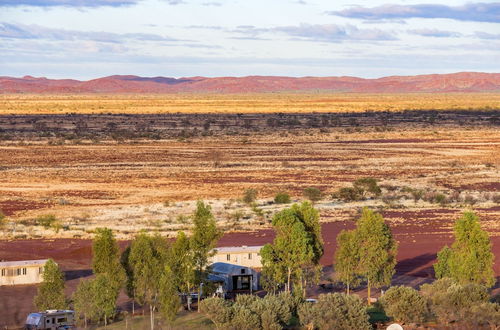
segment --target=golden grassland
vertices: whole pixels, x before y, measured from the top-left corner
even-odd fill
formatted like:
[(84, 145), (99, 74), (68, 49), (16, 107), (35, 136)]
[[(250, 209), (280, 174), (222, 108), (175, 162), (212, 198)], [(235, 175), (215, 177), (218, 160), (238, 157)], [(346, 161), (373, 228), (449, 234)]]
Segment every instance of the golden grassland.
[(88, 114), (111, 113), (146, 114), (177, 113), (264, 113), (337, 112), (395, 111), (412, 110), (444, 110), (453, 109), (470, 110), (496, 110), (500, 109), (500, 93), (406, 93), (402, 94), (324, 93), (274, 93), (230, 94), (209, 94), (198, 93), (194, 94), (62, 94), (56, 95), (34, 94), (0, 94), (0, 115), (13, 114), (64, 114), (71, 113)]

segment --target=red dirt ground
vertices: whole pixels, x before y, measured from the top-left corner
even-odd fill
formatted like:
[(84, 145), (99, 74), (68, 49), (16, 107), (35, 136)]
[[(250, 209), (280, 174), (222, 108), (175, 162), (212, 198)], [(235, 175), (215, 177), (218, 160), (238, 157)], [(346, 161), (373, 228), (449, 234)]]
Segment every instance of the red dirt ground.
[[(430, 279), (433, 275), (432, 264), (435, 260), (436, 254), (444, 245), (452, 242), (451, 226), (459, 213), (458, 210), (439, 209), (425, 212), (401, 211), (388, 211), (383, 214), (389, 223), (396, 238), (399, 242), (398, 263), (396, 269), (397, 281), (406, 278), (413, 278)], [(16, 260), (46, 258), (50, 257), (57, 261), (65, 272), (67, 281), (67, 292), (68, 296), (74, 291), (80, 279), (91, 275), (91, 240), (63, 239), (56, 240), (30, 240), (0, 241), (0, 259), (9, 260)], [(0, 326), (13, 325), (21, 325), (28, 313), (34, 310), (32, 303), (33, 298), (36, 293), (36, 286), (17, 286), (15, 287), (0, 287)], [(271, 242), (274, 237), (273, 229), (255, 231), (226, 233), (219, 242), (219, 246), (250, 245), (259, 245)], [(354, 227), (354, 222), (330, 222), (322, 224), (322, 229), (325, 246), (325, 253), (321, 261), (324, 266), (331, 266), (336, 243), (335, 238), (342, 229), (350, 229)], [(497, 232), (491, 230), (491, 240), (493, 244), (493, 250), (496, 256), (500, 255), (500, 237)], [(127, 297), (123, 294), (119, 298), (119, 306), (125, 309), (128, 301)], [(494, 268), (496, 275), (500, 280), (500, 260), (497, 258)], [(395, 222), (399, 218), (404, 218), (406, 222)], [(123, 247), (129, 243), (124, 241), (119, 243)], [(480, 213), (488, 210), (476, 210)], [(498, 284), (494, 292), (499, 291)]]

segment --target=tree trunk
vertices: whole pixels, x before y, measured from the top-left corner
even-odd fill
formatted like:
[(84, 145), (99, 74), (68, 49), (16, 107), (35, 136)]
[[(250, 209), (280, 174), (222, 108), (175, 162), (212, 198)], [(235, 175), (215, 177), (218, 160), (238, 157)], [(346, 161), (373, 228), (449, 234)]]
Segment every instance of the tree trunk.
[(347, 295), (351, 294), (350, 293), (350, 285), (351, 284), (347, 283)]
[(368, 278), (367, 285), (367, 289), (368, 289), (367, 294), (368, 298), (367, 296), (368, 305), (371, 305), (371, 285), (369, 280)]
[(289, 266), (288, 270), (287, 281), (287, 292), (291, 293), (289, 292), (291, 292), (290, 288), (291, 274), (291, 269)]
[(201, 285), (200, 285), (198, 290), (197, 305), (197, 310), (199, 314), (201, 311), (200, 306), (201, 290)]
[(84, 315), (84, 324), (85, 330), (87, 327), (87, 318), (85, 313)]
[(107, 317), (105, 314), (104, 318), (104, 322), (106, 328), (107, 326)]
[(135, 301), (136, 300), (132, 299), (132, 315), (136, 314), (135, 313)]
[(154, 322), (153, 311), (153, 307), (150, 303), (150, 329), (153, 330), (154, 328)]

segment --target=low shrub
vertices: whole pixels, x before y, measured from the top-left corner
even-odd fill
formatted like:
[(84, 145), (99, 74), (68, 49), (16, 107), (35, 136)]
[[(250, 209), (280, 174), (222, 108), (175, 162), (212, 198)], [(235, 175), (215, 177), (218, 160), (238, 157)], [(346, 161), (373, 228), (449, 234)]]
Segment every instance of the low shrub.
[[(359, 296), (337, 293), (321, 294), (317, 302), (312, 307), (301, 305), (298, 309), (299, 319), (302, 324), (311, 328), (326, 329), (372, 329), (369, 321), (369, 315), (367, 314), (366, 307)], [(307, 301), (302, 304), (310, 304)]]
[(431, 284), (424, 284), (421, 288), (421, 294), (428, 299), (430, 306), (430, 310), (439, 321), (445, 323), (466, 321), (469, 316), (469, 312), (472, 306), (488, 302), (489, 296), (487, 288), (481, 285), (473, 284), (460, 285), (450, 278), (442, 278)]
[(425, 321), (429, 313), (426, 299), (416, 290), (410, 287), (402, 286), (394, 286), (389, 289), (380, 300), (380, 302), (387, 316), (391, 317), (397, 321), (407, 323), (421, 323)]
[(289, 194), (285, 192), (278, 192), (275, 197), (273, 201), (277, 204), (287, 204), (291, 203), (291, 198)]
[(256, 189), (250, 188), (248, 189), (246, 189), (243, 195), (243, 197), (242, 199), (244, 203), (249, 204), (250, 204), (256, 200), (257, 198), (258, 191)]
[(318, 188), (314, 187), (308, 187), (304, 189), (303, 193), (304, 197), (305, 197), (311, 201), (311, 202), (315, 202), (321, 200), (322, 196), (322, 193)]
[(49, 229), (51, 227), (55, 224), (57, 220), (55, 216), (51, 214), (46, 214), (48, 215), (41, 215), (35, 219), (36, 224), (39, 225), (43, 226), (45, 229)]

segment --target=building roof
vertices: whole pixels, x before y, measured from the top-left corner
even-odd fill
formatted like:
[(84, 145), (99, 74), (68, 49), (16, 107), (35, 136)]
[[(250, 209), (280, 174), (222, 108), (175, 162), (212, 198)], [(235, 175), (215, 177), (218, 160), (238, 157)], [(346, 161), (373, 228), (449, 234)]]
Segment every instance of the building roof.
[(221, 262), (217, 262), (210, 265), (211, 269), (211, 272), (217, 274), (235, 274), (233, 273), (241, 274), (241, 269), (246, 269), (249, 273), (253, 272), (252, 268), (244, 266), (226, 263)]
[(8, 261), (0, 262), (0, 267), (17, 267), (36, 266), (44, 266), (48, 259), (42, 259), (38, 260), (30, 260), (12, 261)]
[(220, 247), (217, 247), (215, 250), (219, 253), (243, 253), (260, 252), (263, 246), (248, 246), (244, 245), (245, 246)]

